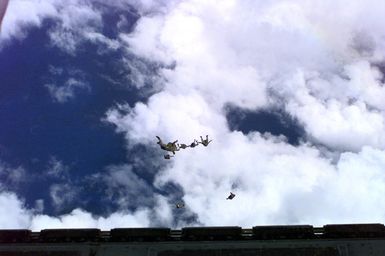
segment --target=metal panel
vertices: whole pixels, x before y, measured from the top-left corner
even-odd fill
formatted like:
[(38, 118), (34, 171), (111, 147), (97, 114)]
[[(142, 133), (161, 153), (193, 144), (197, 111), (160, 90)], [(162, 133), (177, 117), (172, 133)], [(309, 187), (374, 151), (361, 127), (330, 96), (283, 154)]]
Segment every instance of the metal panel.
[(261, 240), (270, 239), (309, 239), (315, 237), (313, 229), (313, 226), (309, 225), (289, 225), (287, 226), (257, 226), (253, 227), (253, 237), (256, 239), (263, 239)]
[(118, 241), (161, 241), (168, 240), (170, 236), (170, 233), (171, 229), (169, 228), (115, 228), (117, 229), (112, 229), (110, 233), (111, 237), (111, 241), (117, 242)]
[(385, 238), (385, 226), (382, 224), (335, 224), (331, 225), (324, 225), (324, 232), (323, 237), (328, 238)]
[(219, 240), (240, 239), (241, 237), (242, 231), (242, 227), (231, 226), (233, 227), (191, 227), (183, 228), (182, 231), (182, 239), (185, 240)]
[(40, 232), (40, 240), (44, 242), (64, 242), (73, 241), (77, 242), (88, 241), (99, 241), (100, 239), (100, 230), (98, 229), (45, 229)]
[(235, 249), (207, 250), (192, 250), (170, 251), (165, 251), (158, 253), (158, 256), (340, 256), (337, 249), (332, 247), (322, 248), (311, 248), (272, 248), (250, 249)]
[(0, 256), (82, 256), (82, 253), (78, 251), (46, 251), (40, 250), (42, 251), (18, 251), (20, 252), (10, 251), (0, 252)]
[(30, 240), (30, 236), (31, 232), (30, 230), (0, 230), (0, 243), (6, 243), (23, 242), (27, 242)]

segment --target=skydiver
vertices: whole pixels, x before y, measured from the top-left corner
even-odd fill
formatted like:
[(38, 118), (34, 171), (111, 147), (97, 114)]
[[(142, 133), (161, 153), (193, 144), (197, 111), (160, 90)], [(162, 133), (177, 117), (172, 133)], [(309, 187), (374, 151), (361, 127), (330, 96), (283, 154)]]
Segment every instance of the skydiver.
[(191, 147), (185, 144), (178, 144), (178, 147), (184, 149), (188, 147)]
[(172, 155), (167, 154), (163, 156), (165, 157), (164, 158), (168, 160), (172, 157), (175, 157)]
[(231, 200), (235, 197), (235, 193), (234, 195), (231, 191), (230, 194), (226, 199), (227, 200)]
[(195, 139), (194, 140), (190, 145), (189, 147), (193, 148), (197, 146), (198, 146), (199, 142)]
[(159, 136), (156, 136), (156, 137), (158, 140), (157, 144), (159, 144), (161, 148), (162, 149), (166, 151), (170, 151), (171, 152), (175, 155), (175, 151), (179, 151), (179, 149), (177, 145), (175, 144), (179, 141), (177, 140), (173, 142), (170, 142), (166, 144), (163, 143)]
[(180, 150), (178, 146), (179, 144), (177, 145), (176, 143), (179, 141), (177, 140), (173, 142), (169, 142), (166, 146), (168, 151), (171, 151), (175, 156), (175, 151), (179, 151)]
[(176, 208), (180, 209), (178, 208), (184, 208), (185, 206), (185, 204), (183, 203), (177, 203), (175, 204)]
[(157, 144), (160, 145), (161, 149), (166, 150), (167, 150), (167, 148), (166, 144), (163, 143), (159, 136), (156, 136), (156, 137), (158, 140)]
[(208, 145), (212, 140), (209, 141), (208, 136), (209, 135), (206, 135), (206, 139), (205, 140), (201, 137), (203, 136), (200, 136), (201, 142), (198, 143), (200, 143), (206, 147), (208, 146)]

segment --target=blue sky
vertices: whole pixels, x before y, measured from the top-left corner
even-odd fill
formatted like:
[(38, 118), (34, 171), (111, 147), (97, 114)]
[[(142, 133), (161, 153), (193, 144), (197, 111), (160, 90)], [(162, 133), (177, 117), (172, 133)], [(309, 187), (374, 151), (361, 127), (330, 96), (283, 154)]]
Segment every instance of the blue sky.
[[(385, 47), (382, 15), (385, 5), (379, 1), (354, 1), (354, 5), (345, 6), (347, 1), (317, 1), (314, 6), (304, 1), (280, 1), (259, 3), (244, 1), (140, 1), (122, 0), (106, 3), (95, 0), (52, 0), (41, 2), (30, 0), (11, 0), (3, 21), (0, 39), (0, 205), (0, 228), (17, 228), (98, 227), (103, 229), (126, 226), (236, 225), (246, 227), (268, 224), (308, 224), (317, 225), (346, 222), (383, 222), (385, 202), (381, 199), (385, 188), (385, 100), (384, 73)], [(179, 151), (170, 161), (165, 159), (155, 137), (188, 144), (206, 134), (214, 141), (207, 147), (200, 146)], [(175, 209), (175, 202), (185, 202), (187, 208)], [(225, 200), (231, 190), (237, 195), (233, 201)], [(339, 13), (328, 17), (331, 11)]]

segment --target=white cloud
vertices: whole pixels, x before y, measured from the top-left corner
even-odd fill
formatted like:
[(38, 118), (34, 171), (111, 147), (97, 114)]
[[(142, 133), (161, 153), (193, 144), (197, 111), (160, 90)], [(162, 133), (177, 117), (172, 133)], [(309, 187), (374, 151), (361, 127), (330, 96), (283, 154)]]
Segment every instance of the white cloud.
[(298, 72), (289, 79), (281, 81), (283, 84), (279, 93), (287, 99), (286, 110), (295, 117), (303, 124), (306, 131), (315, 141), (323, 143), (332, 148), (340, 150), (350, 150), (359, 151), (363, 146), (368, 145), (376, 147), (385, 148), (385, 129), (384, 111), (378, 100), (372, 100), (373, 96), (372, 90), (377, 90), (377, 95), (381, 96), (382, 87), (376, 83), (364, 82), (365, 81), (358, 82), (356, 77), (350, 80), (335, 79), (338, 81), (333, 83), (333, 82), (322, 80), (318, 78), (314, 79), (310, 78), (308, 83), (306, 83), (306, 78), (303, 72)]
[(45, 215), (36, 215), (32, 220), (29, 227), (33, 230), (39, 230), (43, 229), (47, 227), (54, 228), (99, 228), (103, 230), (109, 230), (116, 227), (141, 227), (149, 225), (148, 218), (148, 212), (145, 210), (139, 210), (133, 214), (122, 212), (117, 212), (111, 215), (107, 218), (101, 217), (93, 217), (91, 213), (84, 211), (80, 209), (74, 209), (71, 213), (57, 217), (52, 217)]
[[(384, 92), (383, 75), (375, 65), (384, 61), (384, 45), (383, 15), (385, 4), (380, 1), (338, 1), (296, 1), (266, 1), (258, 3), (250, 1), (204, 1), (192, 0), (179, 2), (167, 7), (165, 12), (153, 13), (140, 19), (133, 33), (120, 35), (129, 51), (147, 59), (167, 65), (175, 63), (175, 67), (162, 69), (164, 87), (161, 92), (152, 95), (146, 103), (138, 103), (132, 107), (124, 105), (108, 110), (106, 119), (117, 126), (117, 131), (125, 133), (129, 148), (138, 143), (152, 145), (156, 143), (155, 134), (168, 141), (190, 142), (201, 135), (209, 134), (214, 141), (208, 146), (182, 150), (159, 172), (155, 185), (160, 188), (169, 181), (182, 187), (187, 208), (197, 215), (199, 222), (205, 225), (242, 225), (308, 223), (318, 225), (340, 222), (382, 222), (384, 217), (383, 206), (379, 199), (385, 188), (384, 176), (381, 170), (384, 165), (385, 150), (385, 114), (382, 96)], [(252, 133), (247, 136), (228, 129), (224, 108), (229, 103), (242, 108), (253, 110), (278, 106), (285, 110), (303, 125), (309, 141), (296, 147), (289, 145), (284, 139), (266, 134)], [(314, 142), (324, 144), (331, 152), (311, 146)], [(233, 201), (224, 200), (231, 190), (238, 195)]]
[(47, 169), (47, 173), (49, 176), (58, 178), (65, 179), (67, 178), (69, 174), (68, 175), (69, 166), (66, 166), (63, 162), (59, 160), (55, 157), (51, 157), (48, 163)]
[[(147, 105), (139, 102), (132, 110), (127, 106), (121, 106), (121, 111), (115, 110), (113, 109), (107, 113), (107, 120), (115, 124), (119, 131), (128, 131), (127, 136), (130, 142), (137, 143), (141, 142), (146, 143), (151, 143), (157, 140), (155, 136), (159, 135), (166, 140), (173, 140), (179, 138), (181, 143), (182, 141), (191, 143), (193, 139), (204, 133), (223, 135), (227, 130), (225, 118), (211, 109), (201, 96), (197, 94), (185, 95), (173, 95), (172, 93), (164, 92), (156, 95), (150, 98)], [(127, 112), (122, 115), (122, 111)], [(188, 132), (185, 131), (188, 127)]]
[(16, 167), (12, 167), (1, 161), (0, 162), (0, 181), (1, 179), (0, 186), (0, 191), (3, 187), (8, 188), (10, 188), (15, 189), (13, 188), (18, 188), (20, 184), (21, 184), (27, 180), (26, 170), (21, 166)]
[(44, 210), (44, 201), (43, 199), (39, 199), (35, 201), (34, 210), (33, 208), (34, 212), (38, 213), (42, 213)]
[[(129, 1), (138, 6), (143, 15), (132, 34), (121, 34), (118, 40), (126, 47), (128, 53), (165, 66), (161, 71), (162, 91), (151, 96), (146, 103), (138, 103), (134, 106), (122, 105), (107, 112), (106, 120), (116, 125), (118, 131), (125, 133), (129, 147), (139, 143), (154, 146), (156, 134), (168, 141), (176, 139), (183, 143), (191, 143), (192, 139), (208, 134), (214, 141), (208, 146), (182, 150), (159, 171), (155, 184), (160, 190), (168, 182), (174, 182), (183, 189), (187, 210), (191, 211), (203, 225), (239, 225), (245, 227), (261, 224), (285, 224), (304, 223), (316, 225), (340, 222), (382, 222), (385, 216), (382, 200), (385, 188), (385, 176), (382, 170), (385, 165), (384, 92), (383, 76), (375, 66), (384, 61), (385, 46), (383, 29), (385, 5), (383, 1), (274, 1), (191, 1), (176, 1), (169, 5), (154, 1)], [(8, 208), (0, 215), (0, 224), (7, 226), (5, 213), (13, 210), (18, 213), (13, 226), (37, 229), (49, 227), (83, 227), (146, 226), (151, 224), (154, 214), (162, 223), (170, 223), (172, 214), (167, 198), (156, 196), (156, 207), (139, 209), (134, 212), (117, 212), (106, 218), (93, 217), (91, 213), (78, 209), (69, 214), (57, 217), (31, 214), (13, 193), (1, 193), (0, 198)], [(72, 53), (82, 40), (94, 40), (114, 49), (119, 45), (100, 35), (100, 13), (87, 4), (80, 6), (74, 1), (59, 11), (55, 1), (48, 1), (41, 5), (42, 11), (33, 10), (23, 18), (16, 16), (16, 4), (12, 6), (5, 35), (22, 37), (22, 30), (10, 32), (10, 25), (24, 22), (38, 26), (42, 17), (52, 16), (59, 17), (58, 27), (51, 31), (52, 43)], [(250, 110), (280, 106), (300, 121), (308, 136), (309, 142), (294, 147), (281, 138), (267, 134), (251, 133), (247, 135), (228, 129), (224, 108), (228, 103)], [(147, 187), (143, 181), (128, 170), (116, 169), (104, 176), (113, 191), (118, 187), (139, 189)], [(313, 141), (323, 144), (338, 156), (333, 159), (312, 145)], [(57, 91), (65, 99), (71, 98), (71, 91), (51, 86), (53, 94)], [(233, 201), (225, 199), (230, 191), (237, 193)], [(139, 75), (136, 81), (140, 89), (145, 82)], [(53, 193), (53, 199), (60, 200), (57, 193)], [(71, 12), (76, 14), (73, 19), (68, 18)], [(123, 198), (127, 193), (121, 193), (118, 197)]]
[(14, 193), (4, 192), (0, 192), (0, 229), (10, 229), (25, 228), (30, 222), (30, 212), (23, 207), (23, 202), (18, 199)]
[(136, 31), (132, 34), (121, 34), (120, 36), (121, 40), (127, 44), (137, 55), (144, 57), (149, 60), (154, 61), (160, 60), (164, 61), (166, 60), (171, 61), (171, 59), (167, 59), (167, 54), (159, 49), (158, 50), (159, 45), (158, 40), (158, 34), (163, 22), (162, 18), (157, 17), (151, 18), (143, 17), (138, 25), (137, 24)]
[[(44, 199), (36, 199), (34, 208), (29, 208), (24, 205), (24, 201), (13, 192), (8, 192), (3, 189), (3, 184), (0, 183), (0, 229), (12, 228), (29, 229), (36, 231), (49, 228), (99, 228), (103, 230), (107, 230), (119, 227), (145, 227), (162, 224), (166, 226), (170, 226), (172, 222), (171, 206), (165, 197), (158, 195), (151, 200), (152, 195), (150, 186), (142, 179), (132, 172), (131, 166), (112, 166), (106, 174), (102, 174), (94, 175), (94, 182), (100, 179), (100, 184), (104, 184), (108, 187), (107, 196), (111, 196), (111, 200), (119, 199), (115, 202), (120, 204), (120, 209), (104, 217), (100, 216), (96, 216), (92, 213), (79, 208), (73, 209), (70, 213), (57, 216), (52, 216), (43, 214), (44, 206)], [(49, 189), (53, 207), (58, 210), (68, 207), (78, 195), (79, 189), (70, 183), (64, 183), (62, 184), (52, 184)], [(53, 158), (50, 162), (54, 171), (55, 175), (63, 169), (61, 162)], [(136, 208), (135, 212), (126, 209), (129, 207)], [(5, 169), (2, 166), (1, 172)], [(8, 214), (12, 211), (12, 215)]]
[(53, 207), (57, 210), (60, 210), (69, 205), (70, 205), (70, 203), (74, 201), (75, 197), (77, 196), (78, 190), (76, 187), (68, 183), (64, 184), (52, 184), (49, 189)]
[(80, 89), (85, 90), (83, 89), (90, 90), (89, 84), (84, 81), (73, 78), (69, 78), (62, 86), (58, 86), (54, 84), (46, 84), (44, 85), (48, 90), (51, 96), (54, 100), (55, 101), (59, 103), (63, 103), (66, 102), (75, 97), (75, 92)]
[(116, 50), (119, 46), (118, 42), (104, 36), (101, 32), (103, 26), (102, 19), (102, 9), (98, 9), (94, 7), (94, 1), (70, 0), (66, 1), (58, 0), (34, 1), (35, 0), (24, 0), (22, 1), (10, 1), (9, 7), (3, 23), (3, 27), (0, 39), (0, 46), (4, 45), (14, 38), (21, 40), (28, 35), (30, 28), (41, 27), (45, 19), (50, 18), (55, 22), (54, 26), (48, 31), (51, 45), (55, 46), (69, 54), (75, 55), (79, 45), (86, 41), (96, 43), (101, 47), (100, 51), (104, 51), (109, 49)]
[[(296, 148), (273, 138), (263, 138), (257, 133), (245, 138), (241, 133), (233, 133), (220, 140), (213, 141), (211, 147), (194, 149), (195, 152), (183, 152), (176, 156), (169, 168), (158, 176), (157, 185), (160, 187), (167, 182), (174, 182), (182, 187), (185, 194), (183, 198), (188, 208), (198, 215), (198, 221), (206, 225), (239, 225), (245, 227), (267, 224), (307, 224), (322, 225), (327, 223), (366, 222), (382, 222), (385, 215), (381, 198), (385, 188), (385, 174), (381, 171), (385, 163), (385, 151), (366, 147), (359, 153), (343, 153), (336, 165), (332, 164), (331, 160), (321, 157), (318, 150), (305, 145)], [(231, 190), (237, 195), (233, 201), (224, 200)]]
[(23, 39), (27, 33), (27, 29), (31, 27), (37, 27), (41, 26), (44, 17), (54, 17), (58, 15), (57, 11), (54, 5), (55, 0), (48, 0), (46, 1), (9, 1), (9, 5), (5, 16), (3, 21), (1, 35), (1, 39), (6, 40), (13, 38)]
[[(5, 192), (0, 192), (0, 205), (3, 205), (0, 209), (0, 229), (30, 229), (36, 231), (49, 228), (99, 228), (103, 230), (109, 230), (118, 227), (148, 227), (153, 219), (150, 218), (150, 210), (146, 208), (140, 208), (134, 212), (120, 211), (114, 213), (107, 217), (97, 217), (81, 209), (74, 209), (71, 213), (55, 217), (41, 214), (35, 214), (34, 211), (26, 209), (23, 204), (22, 200), (13, 193)], [(12, 215), (10, 219), (10, 211)]]
[[(277, 104), (276, 95), (283, 100), (286, 110), (300, 121), (305, 127), (309, 137), (328, 146), (357, 151), (366, 144), (384, 148), (384, 104), (381, 99), (385, 92), (381, 73), (371, 63), (377, 63), (384, 60), (384, 33), (381, 26), (383, 19), (380, 10), (385, 10), (384, 4), (374, 0), (369, 4), (358, 0), (347, 8), (341, 8), (339, 15), (323, 15), (334, 11), (336, 6), (346, 6), (340, 2), (320, 1), (315, 3), (282, 1), (258, 3), (230, 1), (218, 1), (183, 1), (170, 7), (166, 14), (150, 15), (141, 19), (131, 35), (121, 35), (129, 50), (145, 58), (170, 64), (175, 60), (176, 68), (163, 70), (166, 92), (171, 92), (175, 95), (190, 95), (197, 94), (217, 110), (229, 103), (248, 109), (267, 107)], [(330, 136), (324, 132), (331, 128), (335, 114), (344, 125), (333, 127)], [(345, 134), (346, 139), (336, 143), (330, 143), (341, 133)], [(330, 111), (329, 103), (336, 100), (340, 106)], [(373, 15), (378, 19), (364, 19), (368, 14)], [(309, 112), (322, 114), (325, 116), (309, 116)], [(350, 146), (353, 137), (359, 140)], [(173, 108), (174, 104), (168, 104), (165, 108)], [(373, 129), (367, 122), (375, 122)], [(322, 119), (328, 121), (323, 125)], [(377, 108), (379, 112), (369, 108)]]
[(67, 52), (67, 53), (75, 55), (79, 45), (86, 40), (90, 40), (92, 42), (100, 42), (106, 45), (110, 48), (117, 48), (116, 43), (103, 36), (99, 31), (102, 27), (102, 22), (101, 11), (94, 8), (90, 2), (83, 2), (74, 0), (69, 3), (65, 2), (57, 1), (58, 17), (59, 23), (51, 30), (49, 34), (52, 44)]
[(138, 59), (133, 55), (128, 54), (128, 56), (122, 58), (122, 63), (124, 68), (128, 74), (126, 78), (130, 82), (127, 82), (125, 86), (133, 86), (137, 88), (142, 95), (148, 95), (162, 87), (163, 81), (162, 77), (158, 74), (151, 70), (147, 61), (142, 59)]
[(89, 32), (85, 33), (85, 37), (90, 41), (94, 43), (98, 43), (103, 44), (109, 49), (115, 50), (119, 48), (120, 46), (119, 42), (118, 42), (115, 40), (110, 39), (104, 36), (103, 34), (92, 31), (93, 32)]
[(158, 195), (157, 194), (156, 199), (157, 205), (155, 206), (154, 213), (153, 213), (157, 222), (158, 222), (156, 226), (158, 226), (171, 227), (173, 222), (173, 217), (172, 210), (170, 206), (170, 202), (168, 201), (166, 197)]
[(106, 187), (104, 193), (108, 201), (117, 204), (119, 209), (135, 208), (139, 206), (146, 207), (152, 206), (154, 202), (152, 187), (146, 180), (134, 172), (132, 166), (128, 165), (123, 165), (119, 166), (111, 166), (107, 168), (106, 172), (97, 173), (91, 176), (90, 182), (97, 184), (95, 186)]

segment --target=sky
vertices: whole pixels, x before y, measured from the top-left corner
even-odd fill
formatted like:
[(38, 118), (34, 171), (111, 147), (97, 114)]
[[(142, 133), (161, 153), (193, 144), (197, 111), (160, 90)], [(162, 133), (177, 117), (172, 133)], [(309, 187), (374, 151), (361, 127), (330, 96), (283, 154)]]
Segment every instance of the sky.
[[(90, 0), (10, 0), (1, 25), (0, 44), (0, 228), (24, 228), (34, 230), (50, 228), (98, 228), (105, 230), (117, 227), (145, 227), (162, 226), (176, 229), (188, 226), (238, 226), (249, 228), (259, 225), (284, 225), (307, 224), (317, 226), (336, 223), (385, 223), (385, 60), (385, 2), (381, 0), (269, 0), (265, 1), (235, 0), (120, 0), (112, 1)], [(208, 146), (181, 149), (168, 161), (155, 138), (187, 144), (207, 134), (212, 141)], [(225, 200), (231, 191), (237, 196), (232, 200)], [(185, 208), (175, 208), (177, 202), (185, 202)]]

